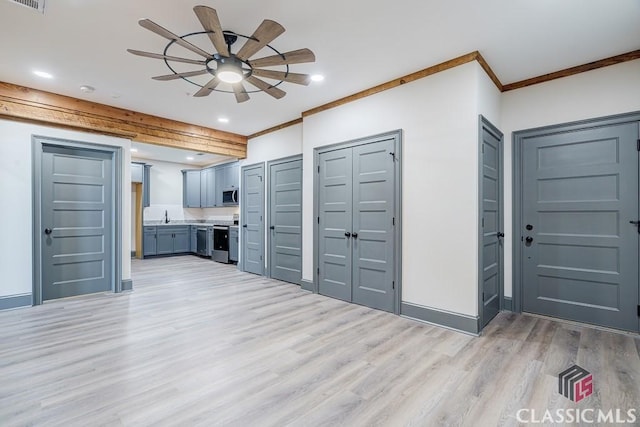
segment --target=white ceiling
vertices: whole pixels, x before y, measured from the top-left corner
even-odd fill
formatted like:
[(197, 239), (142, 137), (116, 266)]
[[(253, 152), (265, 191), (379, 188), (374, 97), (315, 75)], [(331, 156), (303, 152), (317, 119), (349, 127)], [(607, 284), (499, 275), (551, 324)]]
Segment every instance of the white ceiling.
[[(260, 0), (209, 1), (201, 0), (47, 0), (44, 15), (6, 0), (0, 0), (0, 80), (168, 118), (247, 135), (299, 117), (301, 112), (384, 82), (475, 50), (480, 51), (500, 79), (505, 84), (634, 50), (640, 48), (640, 2), (636, 0), (394, 0), (326, 0), (320, 1)], [(127, 48), (161, 53), (168, 41), (139, 26), (138, 19), (148, 18), (179, 35), (202, 30), (192, 8), (199, 3), (217, 9), (223, 28), (249, 36), (265, 17), (283, 24), (287, 31), (270, 44), (282, 52), (307, 47), (316, 53), (317, 63), (291, 65), (291, 72), (324, 73), (326, 80), (307, 87), (286, 83), (280, 86), (288, 95), (279, 101), (264, 93), (253, 94), (250, 101), (238, 105), (233, 95), (215, 92), (205, 99), (190, 97), (198, 88), (181, 80), (165, 82), (154, 81), (150, 77), (169, 73), (163, 61), (135, 56), (125, 52)], [(44, 80), (31, 74), (36, 69), (51, 72), (55, 79)], [(91, 85), (97, 90), (89, 95), (79, 92), (80, 85)], [(217, 122), (218, 116), (230, 118), (228, 125)], [(205, 38), (201, 47), (212, 51)]]

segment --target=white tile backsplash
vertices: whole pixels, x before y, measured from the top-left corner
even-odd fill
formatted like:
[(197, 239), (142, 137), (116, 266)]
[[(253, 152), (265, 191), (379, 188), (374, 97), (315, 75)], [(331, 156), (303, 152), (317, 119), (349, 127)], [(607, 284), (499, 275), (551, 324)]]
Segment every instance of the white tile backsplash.
[(185, 208), (181, 205), (161, 204), (157, 204), (144, 208), (144, 221), (151, 222), (164, 220), (166, 210), (171, 221), (192, 220), (221, 221), (232, 221), (234, 214), (239, 214), (239, 207), (205, 208)]

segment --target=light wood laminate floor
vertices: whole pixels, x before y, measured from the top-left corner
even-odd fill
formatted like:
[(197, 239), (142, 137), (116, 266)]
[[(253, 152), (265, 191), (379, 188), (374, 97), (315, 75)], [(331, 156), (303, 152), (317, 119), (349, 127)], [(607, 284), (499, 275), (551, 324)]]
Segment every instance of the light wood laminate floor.
[[(624, 409), (640, 408), (640, 341), (637, 336), (605, 331), (531, 316), (502, 313), (489, 325), (482, 337), (473, 337), (378, 311), (301, 291), (298, 286), (239, 272), (233, 267), (190, 256), (133, 261), (134, 292), (119, 294), (98, 294), (48, 302), (41, 306), (0, 312), (0, 425), (92, 426), (103, 425), (160, 426), (164, 425), (311, 426), (321, 425), (376, 426), (518, 425), (515, 412), (525, 407), (540, 411), (571, 408)], [(576, 362), (594, 375), (595, 394), (575, 404), (557, 393), (557, 374)]]

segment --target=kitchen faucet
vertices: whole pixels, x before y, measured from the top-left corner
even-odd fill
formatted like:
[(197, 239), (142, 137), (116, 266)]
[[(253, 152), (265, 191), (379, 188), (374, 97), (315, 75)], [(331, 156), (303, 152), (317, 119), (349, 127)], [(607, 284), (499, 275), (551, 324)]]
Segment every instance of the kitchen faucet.
[(171, 221), (170, 220), (168, 216), (168, 212), (169, 211), (165, 210), (164, 221), (165, 224), (167, 224)]

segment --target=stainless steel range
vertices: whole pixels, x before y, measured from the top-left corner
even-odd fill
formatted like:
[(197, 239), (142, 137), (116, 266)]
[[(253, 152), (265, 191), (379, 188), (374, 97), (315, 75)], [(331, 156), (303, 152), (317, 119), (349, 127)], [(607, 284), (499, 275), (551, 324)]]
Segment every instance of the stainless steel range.
[(225, 263), (229, 263), (229, 226), (217, 225), (213, 227), (213, 244), (212, 259), (215, 261)]

